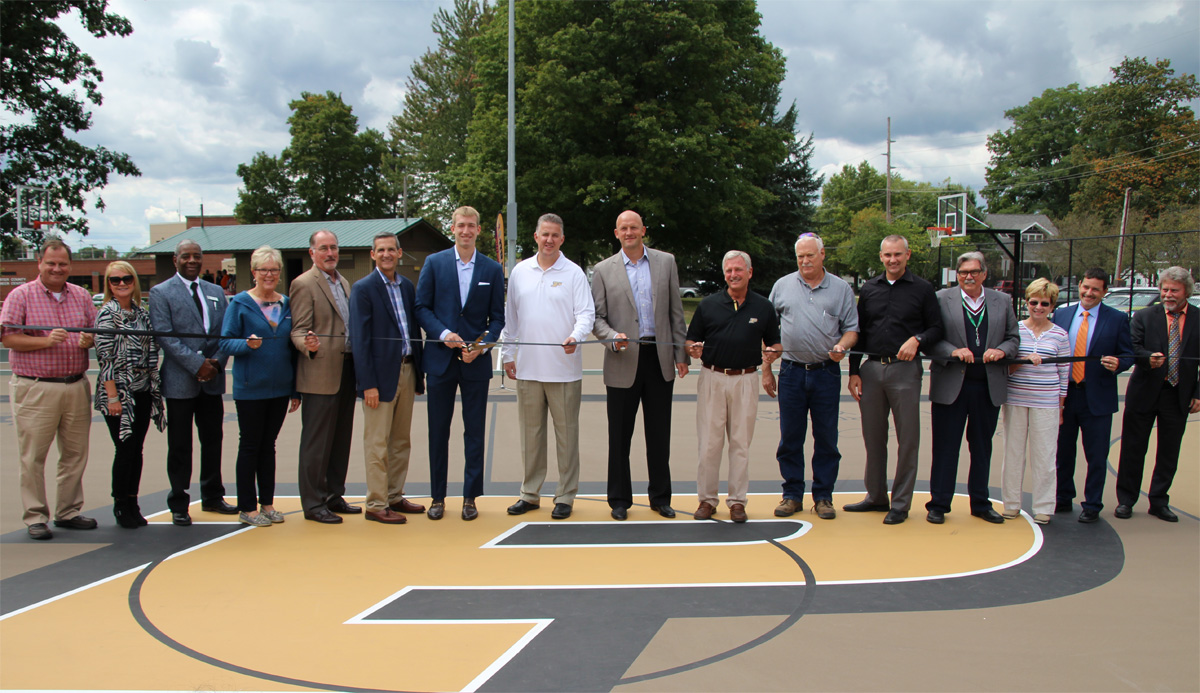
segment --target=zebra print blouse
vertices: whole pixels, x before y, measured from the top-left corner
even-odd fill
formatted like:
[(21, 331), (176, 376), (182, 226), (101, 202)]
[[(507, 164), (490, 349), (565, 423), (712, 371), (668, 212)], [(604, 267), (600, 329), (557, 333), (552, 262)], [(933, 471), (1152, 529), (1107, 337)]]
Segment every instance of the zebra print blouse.
[[(104, 383), (110, 380), (115, 382), (119, 400), (122, 406), (119, 435), (120, 439), (125, 440), (132, 431), (132, 420), (134, 409), (133, 392), (151, 392), (151, 416), (159, 431), (163, 430), (166, 422), (158, 370), (158, 350), (154, 337), (143, 335), (97, 334), (94, 339), (99, 369), (93, 408), (108, 416), (108, 396)], [(96, 328), (140, 330), (149, 331), (151, 327), (148, 311), (139, 305), (134, 305), (131, 311), (124, 311), (116, 300), (110, 300), (100, 308), (95, 324)]]

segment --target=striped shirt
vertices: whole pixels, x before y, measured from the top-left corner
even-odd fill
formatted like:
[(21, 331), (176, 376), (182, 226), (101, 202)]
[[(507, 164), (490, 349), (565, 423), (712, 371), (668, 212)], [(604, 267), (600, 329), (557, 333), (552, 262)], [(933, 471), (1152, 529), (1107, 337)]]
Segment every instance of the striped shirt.
[[(1036, 365), (1022, 364), (1009, 375), (1007, 404), (1032, 408), (1058, 408), (1062, 397), (1066, 397), (1071, 364), (1066, 363)], [(1018, 357), (1023, 359), (1034, 353), (1040, 354), (1043, 358), (1068, 357), (1072, 356), (1072, 349), (1068, 342), (1068, 334), (1062, 327), (1053, 324), (1037, 338), (1023, 320), (1018, 326), (1020, 338)]]
[[(19, 324), (71, 328), (90, 328), (94, 326), (97, 312), (89, 293), (81, 287), (66, 282), (57, 300), (38, 277), (13, 289), (3, 303), (0, 321), (4, 325)], [(88, 369), (89, 351), (78, 347), (81, 333), (70, 331), (64, 341), (46, 348), (30, 351), (10, 350), (9, 356), (12, 371), (16, 376), (60, 378), (83, 374)], [(0, 336), (17, 333), (41, 337), (48, 336), (50, 331), (1, 328)]]

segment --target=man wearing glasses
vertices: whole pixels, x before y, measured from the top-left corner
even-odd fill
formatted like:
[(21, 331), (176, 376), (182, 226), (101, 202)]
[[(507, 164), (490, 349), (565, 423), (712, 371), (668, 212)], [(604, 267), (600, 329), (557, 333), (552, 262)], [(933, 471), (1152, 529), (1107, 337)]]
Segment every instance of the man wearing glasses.
[(933, 449), (930, 485), (931, 499), (926, 505), (928, 522), (941, 525), (950, 511), (956, 484), (959, 452), (965, 428), (970, 455), (968, 486), (971, 514), (991, 523), (1003, 523), (1003, 517), (995, 511), (989, 498), (988, 484), (992, 443), (1001, 407), (1007, 400), (1008, 368), (997, 363), (1000, 359), (1017, 357), (1020, 341), (1017, 320), (1008, 295), (982, 287), (987, 275), (984, 256), (978, 252), (968, 252), (959, 256), (957, 263), (958, 286), (936, 292), (944, 328), (944, 338), (931, 346), (931, 383), (930, 390)]

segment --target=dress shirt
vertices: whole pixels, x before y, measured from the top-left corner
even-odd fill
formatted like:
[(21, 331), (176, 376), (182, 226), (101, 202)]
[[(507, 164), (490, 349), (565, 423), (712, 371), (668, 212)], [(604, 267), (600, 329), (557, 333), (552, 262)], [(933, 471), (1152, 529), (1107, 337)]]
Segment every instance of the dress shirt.
[(780, 337), (777, 316), (771, 302), (759, 294), (749, 290), (742, 304), (736, 304), (726, 290), (702, 299), (696, 310), (686, 336), (689, 341), (703, 342), (702, 364), (724, 369), (743, 369), (761, 366), (764, 347), (779, 343)]
[(844, 280), (826, 271), (815, 290), (796, 271), (779, 279), (772, 288), (769, 298), (779, 318), (784, 360), (805, 363), (821, 362), (830, 358), (829, 352), (846, 332), (857, 332), (859, 323), (852, 290)]
[[(936, 295), (931, 284), (908, 270), (896, 282), (888, 282), (884, 273), (866, 282), (861, 289), (858, 306), (859, 328), (858, 350), (883, 355), (895, 355), (909, 338), (916, 336), (924, 348), (942, 340), (944, 330)], [(862, 356), (853, 353), (850, 357), (849, 374), (857, 375)]]
[[(505, 314), (504, 339), (557, 345), (569, 337), (581, 343), (592, 330), (595, 314), (593, 299), (586, 276), (580, 268), (561, 253), (549, 269), (542, 270), (536, 256), (517, 263), (510, 276)], [(561, 346), (520, 345), (506, 343), (501, 346), (501, 359), (503, 363), (516, 361), (517, 379), (544, 382), (574, 382), (582, 379), (582, 347), (577, 348), (574, 354), (566, 354)]]
[[(328, 284), (336, 306), (345, 327), (344, 349), (344, 353), (351, 353), (349, 308), (348, 299), (341, 283), (342, 276), (335, 271), (334, 276), (330, 276), (327, 272), (321, 271), (321, 274)], [(402, 306), (400, 315), (402, 315)]]
[(390, 280), (377, 267), (376, 269), (383, 281), (396, 316), (404, 341), (403, 355), (406, 356), (412, 353), (411, 337), (408, 330), (408, 325), (403, 305), (402, 289), (397, 275), (395, 280)]
[[(89, 328), (95, 325), (97, 311), (88, 292), (80, 287), (67, 282), (57, 298), (42, 282), (40, 276), (13, 289), (3, 303), (0, 319), (1, 324), (20, 324), (72, 328)], [(46, 348), (30, 351), (20, 351), (13, 349), (9, 351), (10, 366), (14, 375), (30, 377), (61, 378), (83, 374), (88, 369), (88, 351), (78, 347), (81, 333), (71, 332), (64, 341)], [(0, 335), (18, 333), (41, 337), (48, 336), (49, 331), (1, 328)]]
[(475, 251), (473, 251), (469, 261), (464, 262), (456, 251), (455, 255), (458, 283), (460, 295), (460, 305), (465, 306), (467, 297), (469, 293), (475, 265)]
[(1090, 353), (1091, 345), (1096, 332), (1096, 321), (1101, 308), (1099, 303), (1090, 310), (1085, 310), (1081, 304), (1077, 304), (1075, 314), (1072, 320), (1069, 332), (1069, 343), (1073, 349), (1076, 342), (1078, 330), (1081, 323), (1083, 314), (1088, 312), (1087, 352)]
[[(205, 333), (211, 328), (208, 305), (208, 298), (199, 285), (199, 280), (187, 280), (177, 273), (177, 277), (183, 282), (186, 291), (189, 297), (198, 294), (200, 298), (202, 317), (202, 322)], [(193, 285), (197, 286), (193, 290)]]
[(647, 254), (643, 248), (643, 254), (640, 260), (636, 262), (632, 261), (622, 248), (621, 254), (627, 277), (629, 281), (638, 317), (639, 329), (638, 339), (656, 337), (653, 303), (653, 295), (650, 266)]

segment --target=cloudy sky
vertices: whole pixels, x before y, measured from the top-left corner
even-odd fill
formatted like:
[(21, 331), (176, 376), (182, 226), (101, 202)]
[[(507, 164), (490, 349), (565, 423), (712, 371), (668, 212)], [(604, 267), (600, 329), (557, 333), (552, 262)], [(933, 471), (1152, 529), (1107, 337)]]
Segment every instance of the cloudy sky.
[[(148, 225), (197, 213), (202, 201), (207, 214), (230, 214), (237, 199), (236, 167), (261, 150), (276, 155), (288, 142), (287, 103), (304, 91), (339, 91), (365, 126), (383, 129), (402, 104), (404, 84), (412, 62), (433, 44), (430, 22), (439, 0), (111, 0), (110, 9), (130, 19), (135, 31), (129, 38), (93, 39), (72, 16), (59, 21), (104, 72), (104, 105), (94, 110), (94, 126), (79, 139), (131, 154), (144, 176), (114, 181), (103, 192), (107, 211), (89, 213), (92, 231), (86, 243), (126, 249), (148, 243)], [(953, 180), (980, 189), (987, 161), (986, 136), (1007, 126), (1002, 114), (1046, 90), (1076, 82), (1087, 87), (1108, 81), (1110, 69), (1128, 55), (1170, 59), (1178, 74), (1200, 72), (1200, 3), (1196, 0), (1080, 0), (851, 2), (784, 0), (759, 0), (763, 35), (782, 50), (788, 60), (783, 102), (799, 104), (801, 130), (815, 134), (814, 164), (826, 175), (865, 160), (883, 170), (887, 117), (892, 117), (893, 165), (906, 178), (929, 181)]]

